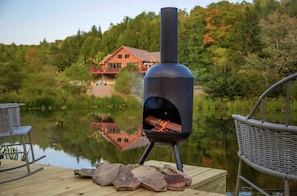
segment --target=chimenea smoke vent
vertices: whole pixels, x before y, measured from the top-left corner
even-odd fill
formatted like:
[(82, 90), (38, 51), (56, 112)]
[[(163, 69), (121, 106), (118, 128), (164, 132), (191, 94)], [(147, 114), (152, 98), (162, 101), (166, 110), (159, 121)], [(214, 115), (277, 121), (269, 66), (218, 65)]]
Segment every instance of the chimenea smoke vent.
[(178, 48), (177, 41), (178, 17), (177, 8), (168, 7), (168, 8), (161, 8), (161, 30), (160, 39), (161, 63), (150, 68), (144, 78), (144, 97), (143, 120), (143, 129), (144, 133), (150, 142), (138, 163), (143, 164), (146, 158), (155, 144), (159, 144), (172, 145), (176, 161), (177, 167), (180, 171), (183, 171), (181, 157), (178, 148), (178, 144), (187, 140), (192, 131), (193, 96), (193, 88), (194, 80), (191, 71), (185, 66), (181, 64), (178, 64), (177, 49)]

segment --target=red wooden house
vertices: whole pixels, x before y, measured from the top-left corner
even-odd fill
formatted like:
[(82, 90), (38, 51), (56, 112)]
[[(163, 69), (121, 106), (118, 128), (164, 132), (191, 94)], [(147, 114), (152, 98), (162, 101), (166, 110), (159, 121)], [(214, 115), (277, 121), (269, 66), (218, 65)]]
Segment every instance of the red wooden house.
[(123, 68), (130, 64), (135, 64), (138, 68), (138, 72), (143, 74), (152, 66), (160, 62), (160, 52), (150, 52), (143, 50), (125, 46), (122, 46), (112, 54), (107, 55), (100, 63), (100, 65), (92, 66), (90, 72), (91, 70), (91, 74), (104, 76), (104, 75), (108, 76), (109, 75), (116, 75)]

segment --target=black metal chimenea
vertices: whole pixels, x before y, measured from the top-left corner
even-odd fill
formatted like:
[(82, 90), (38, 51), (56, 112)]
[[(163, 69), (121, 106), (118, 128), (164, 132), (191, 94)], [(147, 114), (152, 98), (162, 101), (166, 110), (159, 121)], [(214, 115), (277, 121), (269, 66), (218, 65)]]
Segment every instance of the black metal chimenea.
[(178, 143), (186, 141), (192, 132), (193, 95), (193, 89), (194, 79), (190, 70), (185, 66), (177, 62), (177, 38), (178, 17), (177, 8), (168, 7), (168, 8), (161, 8), (161, 32), (160, 37), (161, 63), (150, 68), (144, 78), (144, 97), (143, 120), (143, 129), (144, 133), (150, 142), (139, 161), (139, 164), (143, 164), (148, 155), (155, 144), (163, 144), (172, 146), (176, 161), (177, 167), (181, 172), (183, 169), (181, 158), (178, 147)]

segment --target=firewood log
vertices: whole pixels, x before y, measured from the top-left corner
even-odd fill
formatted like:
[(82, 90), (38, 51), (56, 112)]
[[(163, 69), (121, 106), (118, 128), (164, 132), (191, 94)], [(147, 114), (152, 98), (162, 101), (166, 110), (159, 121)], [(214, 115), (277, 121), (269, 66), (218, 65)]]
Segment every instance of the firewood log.
[(163, 132), (167, 130), (166, 129), (177, 132), (181, 132), (182, 130), (182, 128), (180, 124), (179, 124), (164, 120), (151, 116), (149, 116), (145, 118), (145, 121), (149, 124), (153, 126), (157, 129), (157, 131)]

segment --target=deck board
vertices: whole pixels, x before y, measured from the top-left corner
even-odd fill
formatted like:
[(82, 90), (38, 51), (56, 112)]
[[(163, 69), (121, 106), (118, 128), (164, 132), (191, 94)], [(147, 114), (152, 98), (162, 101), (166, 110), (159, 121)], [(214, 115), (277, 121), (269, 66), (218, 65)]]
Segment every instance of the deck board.
[[(220, 185), (224, 188), (226, 181), (226, 171), (222, 170), (200, 167), (188, 165), (184, 165), (184, 171), (187, 175), (191, 176), (193, 181), (191, 186), (186, 188), (184, 191), (178, 191), (154, 192), (146, 190), (143, 188), (139, 188), (134, 191), (123, 191), (117, 192), (112, 186), (102, 187), (92, 182), (92, 179), (87, 179), (75, 177), (73, 170), (64, 168), (38, 164), (37, 162), (31, 165), (32, 169), (41, 167), (45, 168), (41, 171), (28, 177), (15, 181), (3, 184), (0, 184), (0, 196), (12, 196), (16, 195), (29, 196), (38, 196), (40, 195), (47, 196), (58, 195), (56, 196), (89, 195), (134, 196), (138, 195), (147, 196), (152, 196), (157, 195), (164, 196), (168, 195), (172, 196), (187, 195), (214, 196), (225, 195), (225, 189), (220, 193), (216, 193), (212, 191), (214, 186)], [(26, 168), (21, 168), (19, 169), (0, 173), (0, 182), (8, 177), (12, 177), (26, 173)], [(151, 160), (144, 163), (152, 166), (163, 167), (166, 163), (175, 167), (175, 163), (163, 162)], [(1, 167), (2, 169), (6, 167), (15, 165), (21, 163), (17, 161), (2, 159), (2, 163)]]

